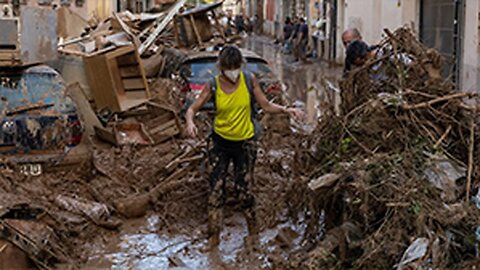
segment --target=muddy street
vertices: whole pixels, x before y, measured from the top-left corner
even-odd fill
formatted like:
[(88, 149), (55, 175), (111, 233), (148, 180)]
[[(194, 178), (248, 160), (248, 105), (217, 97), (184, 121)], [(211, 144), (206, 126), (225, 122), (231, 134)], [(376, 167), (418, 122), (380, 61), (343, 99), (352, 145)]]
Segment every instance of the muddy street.
[(326, 80), (336, 85), (338, 80), (341, 76), (342, 70), (341, 66), (329, 63), (327, 61), (316, 59), (309, 59), (308, 63), (295, 62), (292, 54), (286, 54), (282, 53), (282, 46), (275, 43), (273, 39), (262, 36), (252, 35), (243, 41), (243, 46), (257, 53), (268, 61), (273, 71), (284, 84), (286, 88), (286, 94), (291, 104), (299, 106), (305, 107), (308, 115), (309, 122), (311, 122), (321, 114), (320, 102), (331, 98), (335, 103), (339, 104), (339, 97), (338, 93), (331, 89), (327, 90), (325, 84)]
[(340, 78), (342, 70), (341, 66), (329, 63), (323, 60), (308, 58), (309, 62), (305, 64), (299, 62), (295, 62), (292, 54), (286, 54), (282, 53), (282, 46), (275, 43), (273, 39), (262, 36), (252, 35), (243, 41), (243, 46), (265, 58), (269, 63), (273, 71), (278, 77), (287, 87), (287, 93), (290, 98), (292, 103), (296, 101), (307, 102), (308, 98), (308, 90), (312, 88), (318, 91), (318, 95), (322, 94), (323, 90), (322, 80), (326, 79), (335, 82)]
[[(476, 61), (470, 48), (455, 48), (463, 44), (477, 44), (478, 35), (465, 35), (458, 17), (454, 19), (455, 30), (421, 29), (403, 21), (397, 29), (341, 29), (345, 24), (374, 27), (394, 13), (402, 20), (415, 10), (409, 1), (395, 1), (395, 7), (369, 23), (354, 15), (367, 0), (349, 1), (348, 5), (326, 0), (285, 6), (287, 1), (190, 1), (186, 0), (122, 1), (97, 0), (93, 6), (89, 1), (7, 1), (2, 3), (0, 47), (0, 269), (280, 269), (477, 269), (480, 264), (480, 97), (475, 91), (465, 91), (479, 79), (470, 74)], [(311, 58), (313, 44), (325, 45), (332, 62)], [(290, 42), (296, 55), (287, 54), (273, 38), (256, 33), (267, 33)], [(437, 46), (446, 32), (452, 33), (455, 46)], [(265, 14), (246, 17), (254, 2)], [(421, 14), (433, 8), (433, 1), (422, 1)], [(453, 1), (457, 7), (441, 4), (459, 14), (461, 1)], [(471, 51), (471, 59), (454, 59), (464, 51)], [(392, 3), (372, 5), (377, 13)], [(283, 19), (288, 12), (299, 16)]]
[[(246, 245), (248, 234), (246, 221), (241, 211), (232, 206), (225, 209), (224, 227), (221, 233), (218, 250), (211, 250), (205, 237), (206, 225), (206, 192), (197, 195), (193, 202), (187, 198), (179, 198), (181, 202), (176, 202), (164, 201), (162, 206), (157, 206), (158, 211), (164, 213), (150, 212), (143, 218), (125, 221), (118, 234), (97, 237), (93, 243), (88, 244), (92, 249), (85, 267), (107, 267), (117, 269), (133, 268), (138, 269), (167, 269), (179, 267), (189, 269), (277, 269), (282, 267), (282, 262), (301, 249), (306, 227), (303, 215), (292, 218), (288, 217), (287, 190), (291, 189), (291, 161), (293, 153), (289, 145), (283, 148), (282, 143), (275, 147), (273, 143), (268, 143), (260, 151), (257, 170), (259, 185), (253, 188), (259, 200), (261, 216), (264, 221), (259, 238), (259, 242), (252, 253)], [(283, 55), (278, 46), (274, 45), (272, 40), (262, 37), (252, 37), (247, 39), (246, 46), (268, 60), (274, 72), (287, 86), (289, 102), (301, 107), (307, 106), (308, 118), (314, 119), (318, 118), (319, 98), (326, 91), (320, 81), (324, 78), (335, 82), (340, 73), (340, 68), (328, 68), (326, 63), (315, 62), (308, 64), (291, 63), (288, 55)], [(288, 123), (282, 124), (281, 118), (277, 127), (273, 127), (267, 136), (277, 142), (288, 141), (289, 132), (281, 131)], [(273, 164), (281, 165), (281, 170), (268, 168)], [(273, 194), (282, 195), (275, 199), (271, 198)], [(188, 215), (189, 210), (196, 212), (195, 215)], [(286, 140), (278, 138), (287, 135)], [(178, 211), (166, 213), (172, 209)], [(169, 217), (174, 221), (165, 220)]]

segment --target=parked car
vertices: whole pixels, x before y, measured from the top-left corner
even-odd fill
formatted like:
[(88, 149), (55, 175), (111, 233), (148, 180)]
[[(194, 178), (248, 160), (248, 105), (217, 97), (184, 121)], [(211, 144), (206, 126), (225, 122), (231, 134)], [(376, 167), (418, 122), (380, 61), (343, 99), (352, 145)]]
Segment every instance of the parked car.
[(47, 66), (42, 65), (27, 68), (5, 69), (0, 70), (0, 158), (5, 162), (12, 162), (18, 165), (25, 174), (39, 174), (45, 169), (79, 162), (84, 160), (87, 155), (87, 149), (80, 145), (83, 133), (83, 127), (75, 106), (72, 101), (66, 94), (66, 86), (61, 76), (54, 70)]
[[(218, 74), (218, 70), (216, 66), (219, 51), (213, 51), (209, 52), (204, 51), (200, 52), (194, 52), (187, 55), (184, 59), (182, 64), (179, 69), (180, 77), (183, 78), (183, 82), (180, 88), (185, 100), (185, 104), (184, 109), (192, 104), (195, 99), (199, 96), (202, 89), (212, 78)], [(270, 98), (273, 96), (278, 96), (282, 94), (285, 86), (276, 78), (269, 66), (267, 61), (253, 52), (245, 49), (241, 49), (243, 55), (246, 61), (244, 69), (254, 74), (258, 80), (258, 81), (263, 92)], [(204, 109), (211, 109), (214, 104), (207, 103), (204, 107)]]

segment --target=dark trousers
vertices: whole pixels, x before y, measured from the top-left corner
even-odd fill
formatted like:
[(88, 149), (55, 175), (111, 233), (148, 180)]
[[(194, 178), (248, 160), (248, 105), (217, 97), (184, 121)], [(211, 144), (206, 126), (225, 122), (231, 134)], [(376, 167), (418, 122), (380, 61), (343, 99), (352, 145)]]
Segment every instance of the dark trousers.
[(255, 201), (254, 197), (248, 188), (253, 180), (253, 172), (256, 155), (256, 144), (252, 141), (233, 141), (227, 140), (214, 133), (212, 136), (213, 148), (209, 151), (210, 155), (209, 159), (213, 169), (210, 175), (210, 184), (211, 190), (208, 201), (209, 205), (209, 233), (213, 235), (218, 235), (221, 229), (222, 209), (226, 200), (226, 183), (229, 165), (232, 161), (234, 168), (234, 175), (235, 195), (239, 201), (246, 217), (250, 233), (254, 233), (256, 225), (255, 214), (253, 209), (255, 205)]
[(302, 60), (306, 60), (307, 47), (308, 43), (308, 38), (304, 38), (302, 39), (295, 42), (297, 42), (295, 45), (294, 52), (295, 60), (301, 59)]

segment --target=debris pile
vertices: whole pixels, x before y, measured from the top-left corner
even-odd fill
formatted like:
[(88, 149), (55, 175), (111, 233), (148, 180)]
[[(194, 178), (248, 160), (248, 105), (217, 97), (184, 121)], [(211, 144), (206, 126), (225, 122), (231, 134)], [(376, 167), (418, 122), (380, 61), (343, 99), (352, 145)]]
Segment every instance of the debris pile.
[[(393, 33), (386, 30), (387, 38), (380, 43), (376, 58), (347, 75), (341, 83), (342, 95), (341, 111), (338, 115), (333, 112), (328, 113), (319, 121), (319, 125), (302, 149), (297, 149), (296, 167), (303, 180), (296, 184), (291, 195), (298, 205), (307, 205), (306, 212), (309, 218), (306, 239), (312, 243), (308, 253), (298, 255), (298, 264), (311, 269), (343, 268), (364, 269), (384, 269), (393, 267), (397, 269), (442, 269), (457, 267), (468, 261), (475, 259), (478, 253), (480, 222), (480, 210), (475, 203), (479, 189), (478, 166), (480, 160), (477, 152), (480, 140), (478, 125), (479, 113), (474, 105), (478, 101), (475, 93), (459, 92), (449, 80), (445, 80), (440, 76), (442, 67), (441, 58), (437, 52), (422, 45), (407, 28), (401, 28)], [(309, 194), (307, 202), (295, 194)], [(319, 222), (322, 216), (325, 222), (324, 227)], [(407, 56), (410, 61), (400, 61)]]
[(176, 48), (203, 49), (235, 40), (235, 37), (226, 38), (223, 27), (219, 22), (218, 15), (215, 10), (223, 4), (219, 2), (188, 9), (187, 0), (180, 0), (175, 3), (153, 10), (149, 13), (133, 14), (129, 11), (116, 13), (111, 17), (99, 22), (93, 20), (84, 23), (85, 29), (79, 37), (67, 37), (68, 30), (72, 33), (78, 33), (78, 29), (61, 29), (63, 34), (62, 38), (58, 46), (59, 52), (72, 55), (87, 56), (102, 54), (123, 46), (134, 45), (137, 49), (140, 56), (147, 58), (160, 52), (165, 48)]
[[(89, 86), (84, 93), (87, 100), (93, 103), (93, 111), (101, 118), (103, 126), (96, 124), (95, 133), (102, 139), (115, 145), (129, 144), (148, 145), (160, 142), (180, 133), (180, 128), (176, 109), (151, 110), (155, 107), (161, 107), (167, 104), (180, 107), (174, 97), (179, 92), (174, 90), (180, 78), (176, 76), (177, 81), (171, 78), (178, 69), (188, 51), (182, 51), (181, 48), (203, 50), (223, 44), (228, 41), (217, 18), (216, 9), (221, 6), (222, 2), (190, 8), (185, 0), (170, 2), (151, 10), (152, 13), (133, 14), (128, 11), (116, 13), (111, 17), (99, 22), (92, 19), (88, 22), (84, 22), (84, 30), (80, 37), (68, 37), (69, 34), (78, 33), (78, 27), (63, 27), (58, 49), (60, 53), (82, 57), (87, 81)], [(63, 13), (66, 21), (70, 17), (64, 10)]]

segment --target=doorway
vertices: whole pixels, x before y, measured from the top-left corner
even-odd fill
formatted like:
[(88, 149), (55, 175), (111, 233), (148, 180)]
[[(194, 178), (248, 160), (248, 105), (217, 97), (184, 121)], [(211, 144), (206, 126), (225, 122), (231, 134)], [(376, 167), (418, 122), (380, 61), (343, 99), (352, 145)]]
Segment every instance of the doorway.
[(420, 8), (420, 40), (427, 46), (437, 49), (445, 59), (444, 67), (442, 71), (443, 75), (451, 78), (452, 82), (458, 84), (460, 71), (461, 52), (462, 40), (462, 27), (464, 19), (464, 0), (422, 0)]

